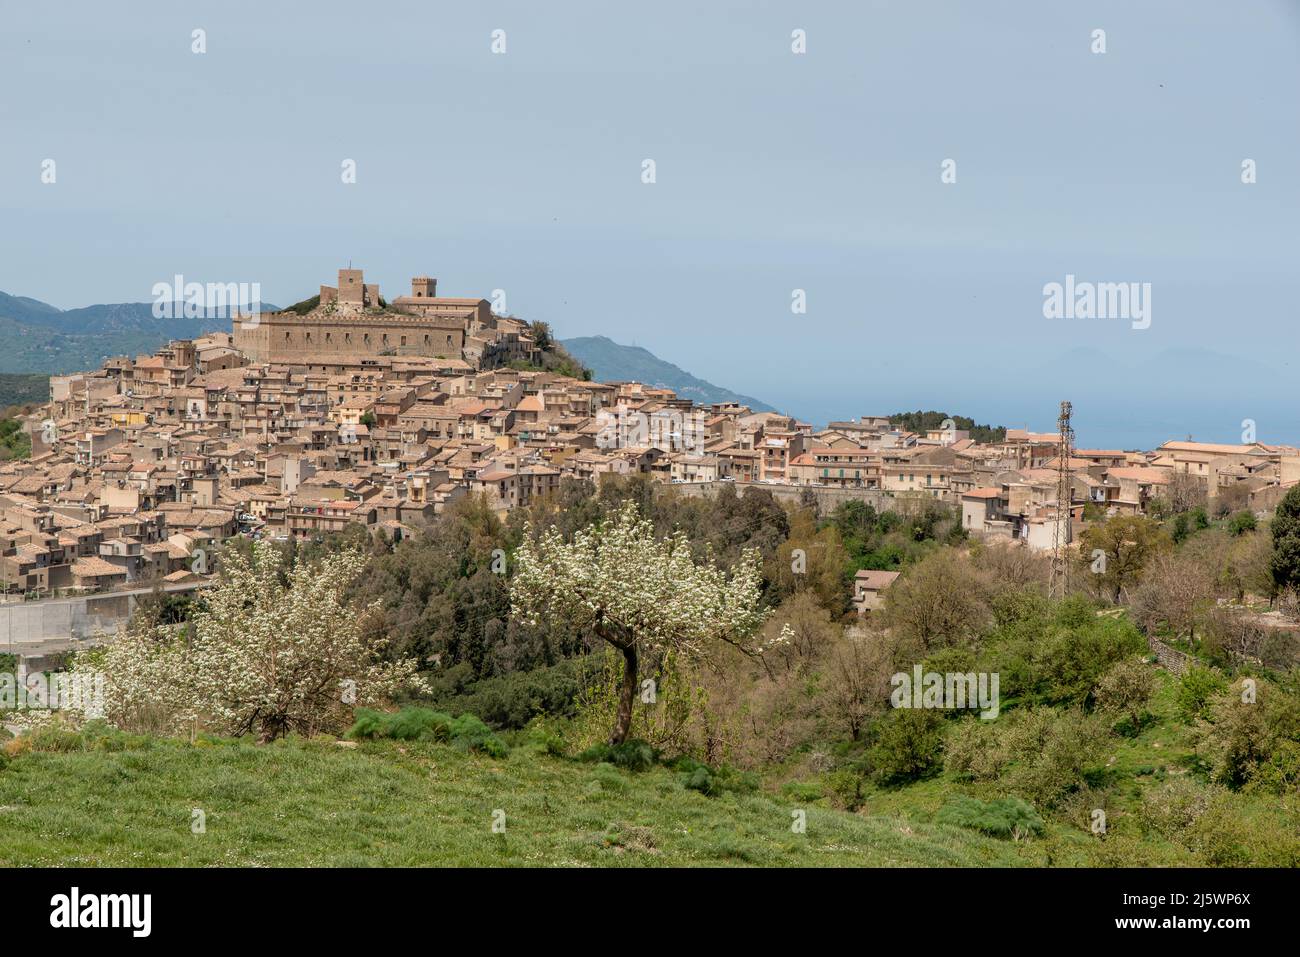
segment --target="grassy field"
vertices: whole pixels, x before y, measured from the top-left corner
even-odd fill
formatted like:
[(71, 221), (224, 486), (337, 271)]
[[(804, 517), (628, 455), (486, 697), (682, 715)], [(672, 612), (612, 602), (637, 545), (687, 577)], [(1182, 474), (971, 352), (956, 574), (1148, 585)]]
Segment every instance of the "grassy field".
[[(22, 753), (0, 772), (0, 866), (60, 865), (285, 866), (449, 865), (468, 866), (858, 866), (1009, 866), (1042, 861), (1020, 845), (953, 828), (809, 807), (805, 834), (791, 832), (793, 804), (763, 794), (706, 796), (684, 788), (680, 775), (661, 767), (637, 773), (550, 756), (531, 746), (518, 746), (500, 760), (442, 745), (375, 742), (348, 748), (332, 741), (289, 741), (261, 747), (242, 742), (188, 743), (149, 739), (125, 750)], [(492, 833), (493, 811), (505, 811), (505, 833)], [(205, 814), (205, 833), (191, 833), (195, 808)]]
[[(1145, 799), (1167, 783), (1195, 773), (1192, 731), (1177, 718), (1174, 678), (1162, 672), (1150, 719), (1136, 737), (1113, 737), (1103, 772), (1071, 805), (1047, 816), (1043, 833), (1019, 842), (937, 822), (942, 808), (961, 794), (991, 801), (1007, 794), (1001, 781), (961, 782), (944, 773), (896, 789), (865, 785), (857, 812), (843, 811), (830, 774), (815, 772), (815, 753), (768, 772), (758, 791), (728, 790), (711, 797), (686, 787), (687, 775), (659, 764), (639, 773), (553, 754), (529, 732), (508, 733), (509, 754), (497, 758), (445, 744), (388, 740), (291, 739), (260, 747), (247, 740), (175, 740), (120, 734), (58, 732), (8, 744), (15, 756), (0, 768), (0, 866), (745, 866), (1151, 866), (1244, 865), (1295, 866), (1300, 863), (1297, 811), (1286, 798), (1236, 793), (1212, 837), (1166, 839), (1137, 825)], [(1104, 839), (1090, 832), (1088, 814), (1102, 806), (1110, 825)], [(792, 831), (793, 811), (806, 813), (806, 831)], [(494, 812), (504, 812), (505, 833), (493, 832)], [(192, 832), (195, 809), (203, 812), (203, 833)]]

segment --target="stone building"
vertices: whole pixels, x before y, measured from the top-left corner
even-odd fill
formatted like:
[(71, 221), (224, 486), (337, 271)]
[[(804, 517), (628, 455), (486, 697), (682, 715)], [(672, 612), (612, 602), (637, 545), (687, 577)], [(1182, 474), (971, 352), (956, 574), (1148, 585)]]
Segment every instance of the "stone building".
[[(233, 323), (234, 347), (254, 362), (306, 363), (317, 357), (371, 356), (419, 356), (461, 360), (466, 357), (466, 343), (471, 336), (481, 338), (486, 331), (493, 340), (496, 322), (486, 299), (436, 297), (436, 280), (421, 276), (412, 281), (412, 294), (385, 305), (376, 284), (366, 284), (361, 269), (339, 269), (337, 287), (321, 286), (319, 305), (304, 315), (289, 311), (235, 319)], [(475, 349), (475, 360), (483, 351)]]

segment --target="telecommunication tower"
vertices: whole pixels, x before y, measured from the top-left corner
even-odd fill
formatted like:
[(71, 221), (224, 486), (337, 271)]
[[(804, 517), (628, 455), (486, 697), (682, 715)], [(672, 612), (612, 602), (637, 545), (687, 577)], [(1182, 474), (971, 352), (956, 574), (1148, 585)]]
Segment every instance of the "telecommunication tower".
[(1053, 552), (1049, 593), (1052, 597), (1064, 597), (1068, 594), (1070, 573), (1069, 550), (1072, 514), (1071, 510), (1072, 482), (1071, 462), (1073, 450), (1073, 433), (1071, 425), (1072, 405), (1069, 401), (1061, 401), (1058, 422), (1059, 437), (1057, 463), (1057, 498), (1053, 537)]

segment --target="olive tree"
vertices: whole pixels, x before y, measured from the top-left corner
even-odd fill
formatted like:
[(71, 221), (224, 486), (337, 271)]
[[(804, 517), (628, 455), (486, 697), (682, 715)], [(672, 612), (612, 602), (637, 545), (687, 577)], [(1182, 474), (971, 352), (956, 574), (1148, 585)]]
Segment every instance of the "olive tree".
[(609, 743), (622, 744), (629, 732), (638, 684), (638, 667), (641, 652), (672, 652), (691, 659), (709, 656), (720, 644), (730, 644), (751, 655), (761, 653), (762, 646), (752, 640), (765, 615), (758, 605), (761, 591), (760, 554), (747, 549), (729, 574), (717, 566), (710, 555), (698, 563), (683, 532), (661, 538), (631, 501), (612, 516), (575, 533), (568, 542), (555, 526), (535, 537), (530, 529), (516, 553), (511, 589), (512, 614), (530, 625), (557, 618), (596, 636), (622, 653), (624, 663), (616, 722)]

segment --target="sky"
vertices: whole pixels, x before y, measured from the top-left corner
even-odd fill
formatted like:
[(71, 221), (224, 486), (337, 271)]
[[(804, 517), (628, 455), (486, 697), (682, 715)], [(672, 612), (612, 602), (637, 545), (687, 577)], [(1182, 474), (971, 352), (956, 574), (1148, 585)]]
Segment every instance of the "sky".
[[(1050, 431), (1061, 399), (1072, 400), (1080, 446), (1148, 448), (1170, 438), (1239, 443), (1249, 422), (1260, 441), (1300, 443), (1295, 290), (1300, 254), (1300, 0), (1026, 0), (845, 2), (549, 3), (158, 2), (29, 4), (0, 0), (0, 290), (69, 308), (99, 302), (148, 301), (157, 281), (260, 282), (264, 300), (285, 305), (311, 295), (351, 261), (389, 296), (405, 293), (414, 274), (437, 276), (441, 295), (490, 297), (499, 288), (512, 314), (547, 321), (561, 338), (596, 334), (645, 347), (706, 380), (752, 395), (813, 423), (920, 408), (972, 416), (979, 422)], [(1047, 318), (1045, 285), (1089, 282), (1150, 284), (1150, 326), (1121, 318)], [(1244, 161), (1254, 160), (1255, 182), (1243, 183)]]

